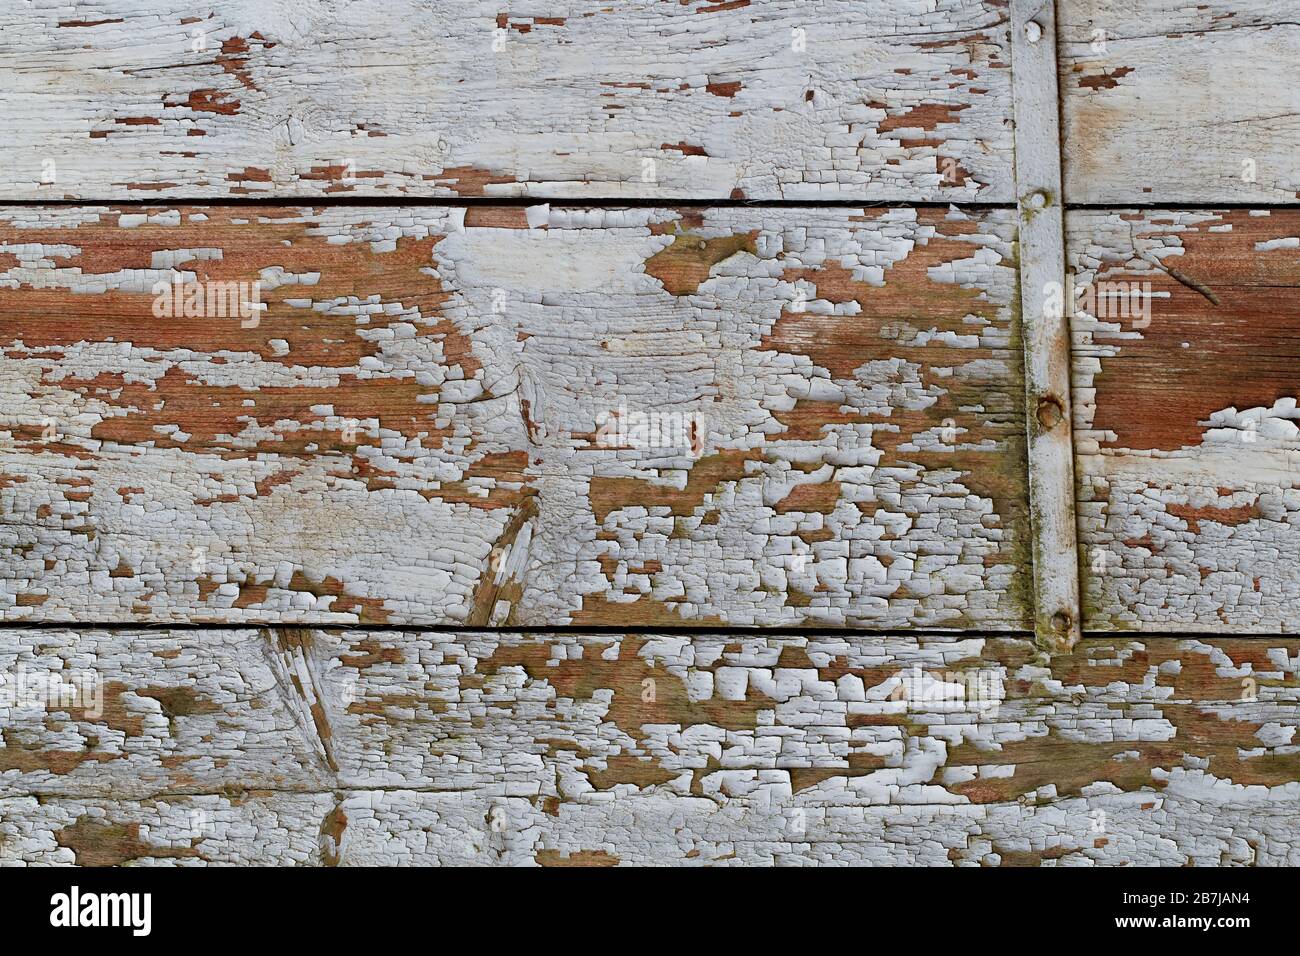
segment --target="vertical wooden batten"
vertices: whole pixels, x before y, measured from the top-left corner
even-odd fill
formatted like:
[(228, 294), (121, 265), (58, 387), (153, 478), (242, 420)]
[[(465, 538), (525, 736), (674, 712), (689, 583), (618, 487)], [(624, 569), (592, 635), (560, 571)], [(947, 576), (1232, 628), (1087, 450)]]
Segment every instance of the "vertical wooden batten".
[(1019, 226), (1020, 298), (1025, 361), (1027, 443), (1035, 593), (1035, 631), (1039, 644), (1054, 652), (1067, 652), (1080, 638), (1079, 568), (1075, 511), (1071, 423), (1069, 314), (1072, 301), (1066, 285), (1063, 233), (1063, 206), (1054, 0), (1011, 0), (1013, 114), (1015, 127), (1015, 171)]

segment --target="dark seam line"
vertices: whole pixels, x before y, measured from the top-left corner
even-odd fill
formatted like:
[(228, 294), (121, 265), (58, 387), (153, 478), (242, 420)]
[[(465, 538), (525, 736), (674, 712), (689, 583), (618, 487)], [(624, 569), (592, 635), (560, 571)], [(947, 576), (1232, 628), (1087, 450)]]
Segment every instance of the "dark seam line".
[(13, 621), (0, 623), (0, 629), (43, 631), (53, 630), (158, 631), (189, 631), (248, 630), (275, 628), (324, 631), (385, 631), (397, 633), (416, 633), (479, 634), (483, 633), (522, 634), (669, 634), (759, 636), (766, 634), (856, 637), (860, 636), (970, 638), (1009, 638), (1032, 639), (1033, 632), (1025, 629), (991, 630), (962, 630), (887, 628), (872, 629), (841, 627), (783, 625), (779, 626), (684, 626), (680, 625), (646, 626), (586, 625), (533, 626), (399, 625), (338, 623), (224, 622), (99, 622), (79, 621)]
[(35, 208), (54, 206), (170, 207), (179, 206), (297, 208), (359, 208), (380, 207), (399, 208), (421, 205), (460, 208), (528, 207), (550, 205), (559, 208), (819, 208), (926, 208), (1015, 209), (1015, 202), (875, 200), (844, 199), (788, 200), (757, 200), (636, 197), (572, 198), (523, 197), (479, 198), (420, 196), (366, 197), (232, 197), (228, 198), (164, 197), (149, 199), (109, 199), (97, 198), (0, 200), (0, 208)]
[[(540, 635), (545, 634), (583, 635), (656, 634), (743, 636), (779, 635), (784, 636), (988, 639), (1034, 639), (1033, 631), (1025, 629), (993, 630), (989, 629), (875, 628), (784, 625), (776, 626), (694, 625), (640, 625), (474, 626), (456, 625), (316, 623), (246, 622), (165, 622), (79, 621), (18, 621), (0, 622), (0, 629), (22, 630), (185, 631), (253, 630), (275, 628), (332, 632), (359, 631), (405, 633), (475, 634), (487, 633)], [(1158, 631), (1110, 631), (1084, 630), (1082, 640), (1235, 640), (1300, 639), (1300, 632)]]
[[(856, 199), (764, 200), (623, 197), (581, 198), (514, 197), (478, 198), (426, 196), (399, 196), (391, 197), (334, 197), (321, 199), (309, 197), (198, 197), (41, 199), (0, 200), (0, 209), (94, 206), (135, 208), (172, 208), (178, 206), (268, 208), (406, 208), (414, 206), (433, 206), (453, 208), (525, 208), (541, 205), (577, 209), (772, 208), (919, 209), (1008, 210), (1017, 208), (1017, 203), (952, 200), (860, 200)], [(1264, 211), (1300, 209), (1300, 200), (1269, 202), (1162, 201), (1146, 200), (1139, 202), (1064, 202), (1065, 211), (1123, 211), (1130, 210), (1209, 211)]]
[(1083, 631), (1083, 640), (1147, 640), (1151, 639), (1170, 640), (1213, 640), (1218, 641), (1243, 639), (1248, 640), (1293, 640), (1300, 639), (1300, 631), (1275, 631), (1251, 632), (1217, 631), (1149, 631), (1118, 630), (1114, 631)]
[(1104, 203), (1080, 203), (1066, 202), (1064, 207), (1067, 211), (1111, 211), (1138, 210), (1205, 211), (1212, 212), (1220, 210), (1259, 210), (1268, 211), (1273, 210), (1300, 209), (1300, 201), (1290, 200), (1276, 203), (1265, 202), (1257, 203), (1198, 201), (1169, 202), (1147, 201), (1133, 203), (1114, 202)]

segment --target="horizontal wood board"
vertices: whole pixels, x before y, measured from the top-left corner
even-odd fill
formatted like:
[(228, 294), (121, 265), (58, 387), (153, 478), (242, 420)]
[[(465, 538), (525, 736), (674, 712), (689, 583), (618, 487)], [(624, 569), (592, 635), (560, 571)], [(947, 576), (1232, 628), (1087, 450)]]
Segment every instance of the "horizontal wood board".
[[(1295, 752), (1300, 649), (1295, 640), (1092, 638), (1053, 658), (1019, 638), (721, 634), (326, 631), (287, 629), (112, 631), (27, 629), (5, 631), (5, 669), (25, 679), (0, 750), (0, 860), (183, 865), (206, 862), (656, 864), (814, 862), (1017, 865), (1293, 863), (1300, 763)], [(76, 691), (73, 704), (36, 702)]]
[(1010, 200), (1011, 128), (1005, 4), (996, 0), (919, 3), (908, 0), (831, 0), (813, 5), (791, 0), (691, 0), (685, 3), (524, 2), (504, 6), (472, 0), (310, 4), (240, 0), (205, 9), (163, 0), (61, 5), (42, 1), (3, 13), (0, 58), (13, 80), (0, 94), (0, 136), (8, 145), (0, 198), (51, 199), (379, 196), (865, 200)]
[[(4, 388), (0, 587), (10, 620), (428, 624), (614, 624), (1022, 627), (1027, 619), (1023, 426), (1011, 212), (914, 209), (565, 209), (401, 207), (400, 209), (60, 208), (11, 211), (0, 225), (0, 388)], [(245, 319), (212, 316), (210, 290), (259, 282), (262, 310)], [(208, 315), (155, 315), (178, 309), (201, 291)]]

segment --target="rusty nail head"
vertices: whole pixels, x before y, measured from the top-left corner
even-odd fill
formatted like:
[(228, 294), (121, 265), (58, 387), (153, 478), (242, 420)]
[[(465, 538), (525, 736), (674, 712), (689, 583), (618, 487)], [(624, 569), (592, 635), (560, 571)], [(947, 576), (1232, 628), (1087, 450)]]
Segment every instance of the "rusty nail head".
[(1049, 394), (1039, 398), (1036, 410), (1036, 416), (1039, 423), (1043, 428), (1048, 429), (1056, 427), (1062, 420), (1064, 416), (1064, 410), (1061, 401), (1054, 395)]

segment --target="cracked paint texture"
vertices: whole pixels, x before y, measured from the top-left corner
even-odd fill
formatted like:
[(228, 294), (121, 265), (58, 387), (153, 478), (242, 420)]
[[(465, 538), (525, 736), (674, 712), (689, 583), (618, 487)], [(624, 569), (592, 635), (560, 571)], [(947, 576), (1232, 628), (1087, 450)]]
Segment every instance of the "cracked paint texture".
[(0, 183), (13, 198), (82, 198), (401, 195), (799, 199), (1010, 199), (1009, 63), (1004, 5), (994, 0), (878, 1), (868, 19), (854, 0), (822, 2), (813, 13), (798, 0), (728, 3), (490, 3), (473, 0), (332, 4), (231, 0), (204, 11), (166, 0), (78, 4), (77, 10), (44, 1), (4, 11), (2, 50), (15, 78), (0, 95), (0, 126), (11, 157)]
[[(793, 624), (1016, 628), (1026, 621), (1024, 455), (1009, 211), (819, 209), (765, 210), (446, 209), (94, 208), (21, 210), (0, 225), (0, 434), (0, 605), (11, 620), (421, 624)], [(156, 316), (155, 282), (194, 288), (261, 283), (257, 317)]]
[[(995, 865), (1292, 863), (1300, 859), (1291, 825), (1300, 793), (1300, 760), (1294, 752), (1300, 648), (1294, 640), (1091, 639), (1050, 660), (1020, 638), (853, 636), (268, 630), (118, 631), (5, 631), (7, 674), (39, 668), (89, 668), (110, 690), (101, 718), (54, 707), (8, 710), (0, 776), (0, 862), (152, 863), (514, 863), (564, 865), (854, 862)], [(317, 719), (302, 713), (307, 696), (320, 707)], [(284, 677), (286, 661), (312, 688)]]
[(1075, 436), (1078, 455), (1080, 534), (1089, 626), (1109, 629), (1278, 631), (1296, 629), (1300, 549), (1300, 442), (1295, 331), (1300, 325), (1300, 311), (1294, 291), (1300, 278), (1300, 218), (1293, 210), (1074, 212), (1068, 216), (1071, 264), (1078, 283), (1148, 283), (1150, 316), (1075, 314)]
[(157, 0), (69, 5), (37, 0), (1, 13), (3, 170), (0, 247), (0, 865), (175, 866), (226, 865), (1298, 865), (1300, 639), (1275, 636), (1300, 624), (1297, 354), (1300, 213), (1260, 208), (1300, 197), (1292, 69), (1300, 42), (1298, 3), (1063, 0), (1057, 4), (1067, 259), (1077, 284), (1142, 286), (1150, 319), (1088, 305), (1073, 314), (1073, 419), (1085, 640), (1055, 656), (1034, 645), (1030, 523), (1053, 503), (1028, 503), (1022, 346), (1012, 131), (1010, 44), (1005, 0), (828, 0), (683, 0), (650, 4), (228, 0), (209, 11)]
[[(1294, 84), (1281, 78), (1292, 74), (1300, 55), (1300, 3), (1295, 0), (1219, 0), (1191, 5), (1178, 0), (1062, 0), (1058, 5), (1059, 57), (1063, 142), (1061, 151), (1067, 199), (1077, 203), (1225, 202), (1258, 204), (1293, 203), (1300, 197), (1300, 171), (1295, 148), (1300, 131)], [(1225, 90), (1250, 90), (1249, 95), (1224, 95)]]

